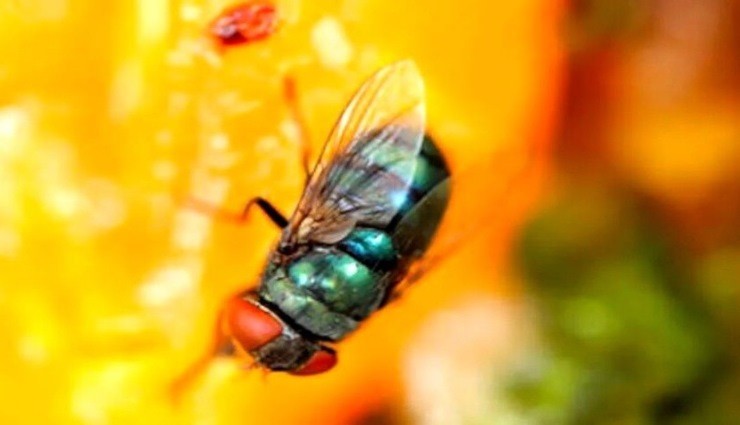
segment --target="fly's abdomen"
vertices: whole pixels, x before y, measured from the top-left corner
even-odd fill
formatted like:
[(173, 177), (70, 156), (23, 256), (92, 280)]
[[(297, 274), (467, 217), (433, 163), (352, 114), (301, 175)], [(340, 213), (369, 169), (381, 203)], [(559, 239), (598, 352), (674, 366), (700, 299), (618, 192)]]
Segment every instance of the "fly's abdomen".
[(404, 262), (410, 262), (422, 255), (428, 247), (440, 223), (449, 200), (449, 169), (443, 157), (433, 141), (429, 136), (425, 135), (424, 141), (417, 157), (414, 177), (406, 196), (406, 200), (389, 227), (394, 245)]
[(339, 244), (339, 248), (370, 269), (376, 272), (384, 272), (391, 271), (396, 268), (398, 261), (396, 248), (394, 247), (392, 239), (387, 232), (373, 228), (356, 228), (344, 239)]
[(444, 158), (429, 135), (425, 135), (423, 143), (416, 162), (415, 172), (411, 187), (412, 195), (416, 195), (416, 201), (421, 199), (438, 185), (449, 177), (449, 170)]

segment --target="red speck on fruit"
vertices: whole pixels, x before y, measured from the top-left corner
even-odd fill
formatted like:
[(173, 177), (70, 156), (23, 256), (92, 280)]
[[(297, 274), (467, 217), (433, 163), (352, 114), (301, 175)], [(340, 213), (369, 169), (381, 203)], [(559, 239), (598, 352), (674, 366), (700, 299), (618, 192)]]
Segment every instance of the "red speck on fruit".
[(277, 13), (274, 5), (266, 2), (255, 1), (235, 5), (226, 9), (213, 20), (210, 26), (210, 33), (223, 45), (237, 45), (247, 43), (265, 38), (272, 34), (277, 28)]
[(323, 347), (319, 351), (315, 352), (311, 358), (300, 368), (289, 373), (295, 375), (312, 375), (325, 372), (333, 368), (337, 362), (337, 357), (333, 350)]
[(282, 332), (282, 324), (274, 317), (269, 313), (262, 309), (253, 302), (247, 299), (236, 297), (229, 301), (225, 309), (225, 315), (224, 317), (229, 333), (244, 350), (251, 351), (264, 345), (280, 335)]

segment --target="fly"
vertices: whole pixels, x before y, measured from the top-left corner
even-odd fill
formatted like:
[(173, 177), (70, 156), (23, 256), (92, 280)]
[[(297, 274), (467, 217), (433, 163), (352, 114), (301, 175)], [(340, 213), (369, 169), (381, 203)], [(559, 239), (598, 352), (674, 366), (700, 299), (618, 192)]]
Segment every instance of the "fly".
[(250, 353), (257, 364), (269, 370), (304, 375), (326, 372), (337, 364), (337, 355), (332, 346), (356, 330), (362, 322), (390, 301), (409, 274), (410, 267), (421, 258), (429, 246), (445, 212), (450, 195), (448, 166), (431, 138), (425, 135), (425, 108), (423, 79), (412, 61), (403, 61), (382, 68), (364, 83), (349, 102), (329, 136), (311, 173), (297, 207), (290, 218), (286, 218), (266, 200), (256, 197), (247, 207), (257, 205), (283, 231), (275, 248), (269, 255), (258, 287), (231, 299), (224, 310), (224, 329), (236, 348)]

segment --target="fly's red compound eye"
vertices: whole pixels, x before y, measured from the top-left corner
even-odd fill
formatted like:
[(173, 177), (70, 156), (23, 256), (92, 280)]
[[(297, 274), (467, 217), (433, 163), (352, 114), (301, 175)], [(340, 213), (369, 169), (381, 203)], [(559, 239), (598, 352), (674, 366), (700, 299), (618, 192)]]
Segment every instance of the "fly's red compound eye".
[(281, 323), (269, 313), (262, 309), (253, 302), (239, 297), (236, 297), (229, 301), (226, 307), (224, 318), (230, 334), (245, 351), (252, 351), (266, 344), (280, 335), (283, 331)]
[(315, 352), (309, 360), (300, 368), (289, 373), (301, 376), (319, 374), (327, 371), (333, 368), (337, 362), (337, 357), (334, 351), (322, 346), (321, 349)]
[(210, 31), (217, 40), (224, 45), (235, 45), (249, 42), (265, 38), (273, 33), (277, 27), (277, 15), (275, 6), (269, 3), (256, 1), (236, 5), (223, 11), (219, 16), (215, 18), (210, 26)]

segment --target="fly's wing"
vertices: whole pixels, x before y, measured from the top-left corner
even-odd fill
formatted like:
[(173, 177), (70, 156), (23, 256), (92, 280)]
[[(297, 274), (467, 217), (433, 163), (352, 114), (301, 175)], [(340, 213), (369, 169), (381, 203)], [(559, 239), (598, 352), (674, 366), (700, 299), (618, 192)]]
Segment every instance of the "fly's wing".
[(349, 103), (336, 124), (324, 146), (295, 212), (281, 240), (281, 247), (309, 241), (333, 243), (343, 239), (358, 222), (381, 228), (390, 222), (404, 202), (406, 192), (413, 178), (417, 155), (421, 146), (425, 125), (424, 86), (418, 70), (412, 61), (402, 61), (383, 68), (364, 83)]

